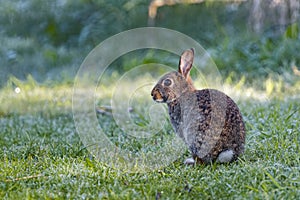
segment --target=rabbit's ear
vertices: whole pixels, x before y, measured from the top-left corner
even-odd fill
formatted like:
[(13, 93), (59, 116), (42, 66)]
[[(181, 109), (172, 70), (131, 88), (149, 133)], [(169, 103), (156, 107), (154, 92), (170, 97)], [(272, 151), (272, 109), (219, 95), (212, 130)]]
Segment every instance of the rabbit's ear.
[(178, 72), (182, 74), (186, 79), (190, 79), (189, 77), (190, 71), (192, 67), (194, 56), (194, 47), (183, 52), (180, 59), (179, 63), (179, 67)]

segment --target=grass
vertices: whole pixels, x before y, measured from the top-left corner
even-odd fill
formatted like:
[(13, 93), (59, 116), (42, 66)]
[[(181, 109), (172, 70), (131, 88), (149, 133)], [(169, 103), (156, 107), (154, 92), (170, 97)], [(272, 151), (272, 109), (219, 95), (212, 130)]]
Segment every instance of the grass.
[[(247, 142), (245, 154), (238, 162), (225, 165), (214, 164), (206, 166), (189, 167), (181, 164), (188, 152), (181, 155), (170, 165), (143, 173), (131, 173), (108, 166), (94, 158), (84, 146), (76, 132), (71, 109), (71, 102), (72, 86), (67, 84), (58, 86), (48, 87), (39, 85), (33, 81), (21, 82), (12, 78), (7, 87), (1, 88), (0, 123), (0, 161), (0, 198), (9, 199), (298, 199), (300, 195), (300, 120), (300, 104), (297, 98), (279, 98), (269, 97), (268, 101), (259, 102), (251, 97), (240, 99), (239, 105), (245, 118), (247, 129)], [(113, 117), (106, 115), (98, 115), (99, 122), (107, 129), (108, 137), (121, 147), (133, 151), (144, 150), (153, 151), (153, 143), (143, 140), (128, 138), (113, 121)], [(173, 132), (171, 126), (167, 123), (159, 135), (155, 135), (152, 139), (166, 138)], [(13, 88), (19, 86), (21, 91), (18, 95)], [(246, 91), (245, 85), (241, 90)], [(294, 92), (297, 88), (290, 89)], [(268, 91), (260, 91), (264, 94)]]

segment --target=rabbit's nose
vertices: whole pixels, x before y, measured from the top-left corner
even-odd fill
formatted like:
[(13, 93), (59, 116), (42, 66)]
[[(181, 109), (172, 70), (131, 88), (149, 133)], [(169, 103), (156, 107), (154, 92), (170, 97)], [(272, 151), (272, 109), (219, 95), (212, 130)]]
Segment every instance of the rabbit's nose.
[(156, 101), (157, 97), (157, 92), (154, 88), (151, 93), (152, 99)]
[(152, 89), (151, 94), (152, 98), (158, 90), (157, 85)]

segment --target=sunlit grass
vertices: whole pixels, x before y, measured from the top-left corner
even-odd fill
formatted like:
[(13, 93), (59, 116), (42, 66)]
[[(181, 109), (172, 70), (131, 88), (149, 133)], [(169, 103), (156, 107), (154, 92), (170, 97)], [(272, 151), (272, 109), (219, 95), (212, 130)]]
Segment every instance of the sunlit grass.
[(38, 84), (30, 75), (26, 81), (21, 81), (13, 77), (8, 81), (7, 85), (0, 90), (0, 101), (1, 103), (0, 108), (0, 112), (4, 114), (7, 113), (33, 114), (36, 113), (48, 113), (67, 112), (71, 112), (72, 104), (72, 85), (68, 84), (65, 85), (63, 84), (56, 85), (52, 87)]
[[(74, 89), (73, 83), (52, 84), (39, 84), (29, 75), (26, 81), (21, 81), (13, 77), (10, 78), (6, 85), (0, 91), (0, 113), (21, 113), (50, 112), (48, 113), (65, 112), (70, 113), (72, 109), (72, 97)], [(254, 85), (245, 84), (245, 75), (239, 81), (232, 81), (230, 76), (221, 81), (218, 86), (213, 82), (213, 78), (206, 78), (209, 84), (203, 85), (197, 78), (194, 84), (199, 89), (208, 87), (212, 87), (221, 90), (236, 100), (246, 101), (263, 102), (276, 99), (281, 100), (298, 99), (300, 92), (300, 78), (290, 73), (285, 77), (289, 77), (289, 80), (284, 79), (277, 75), (272, 75), (265, 79), (258, 79), (254, 81)], [(111, 105), (111, 99), (118, 101), (116, 98), (125, 97), (132, 103), (142, 103), (152, 101), (149, 92), (157, 80), (148, 74), (131, 81), (124, 81), (119, 82), (120, 76), (116, 75), (107, 80), (97, 85), (91, 85), (95, 91), (93, 95), (95, 96), (95, 103), (98, 102), (98, 106)], [(81, 88), (81, 95), (86, 97), (86, 88)]]
[[(72, 114), (72, 84), (56, 84), (52, 86), (39, 84), (30, 78), (23, 82), (12, 78), (6, 87), (1, 89), (0, 120), (0, 197), (10, 199), (66, 198), (145, 199), (194, 199), (297, 199), (300, 195), (300, 161), (299, 157), (300, 147), (300, 119), (299, 87), (297, 82), (288, 85), (284, 82), (280, 89), (276, 89), (279, 83), (272, 79), (260, 80), (263, 86), (259, 88), (250, 87), (240, 82), (225, 82), (224, 87), (225, 92), (237, 99), (246, 123), (247, 131), (246, 152), (238, 162), (226, 165), (215, 165), (188, 167), (181, 164), (188, 154), (179, 155), (177, 159), (168, 166), (145, 173), (126, 173), (120, 169), (110, 168), (105, 164), (97, 161), (85, 148), (76, 132)], [(140, 150), (149, 151), (154, 151), (162, 138), (173, 135), (172, 127), (167, 123), (161, 133), (144, 142), (138, 138), (130, 138), (116, 125), (111, 115), (98, 115), (99, 122), (106, 130), (107, 136), (119, 147), (135, 152)], [(99, 90), (97, 106), (110, 105), (110, 100), (114, 94), (114, 86), (107, 85)], [(138, 110), (133, 110), (132, 117), (136, 119), (147, 114), (136, 100), (132, 104)], [(145, 116), (144, 123), (137, 121), (138, 125), (145, 126), (150, 119)], [(273, 84), (271, 93), (265, 84)], [(131, 86), (124, 84), (124, 89)]]

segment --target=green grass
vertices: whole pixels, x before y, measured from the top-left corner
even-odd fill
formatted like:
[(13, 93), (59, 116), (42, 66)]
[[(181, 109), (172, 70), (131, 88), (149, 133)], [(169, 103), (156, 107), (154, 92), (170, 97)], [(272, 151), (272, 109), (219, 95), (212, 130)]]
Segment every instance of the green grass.
[[(225, 165), (214, 164), (206, 166), (189, 167), (182, 164), (183, 160), (188, 154), (179, 155), (177, 160), (165, 167), (144, 173), (127, 173), (121, 170), (109, 167), (105, 164), (97, 161), (85, 148), (76, 132), (72, 114), (71, 103), (72, 86), (68, 84), (50, 87), (39, 85), (33, 81), (19, 82), (12, 78), (8, 85), (0, 90), (0, 161), (0, 198), (11, 199), (156, 199), (298, 199), (300, 195), (300, 115), (299, 88), (293, 86), (284, 92), (274, 90), (271, 97), (267, 95), (267, 89), (259, 91), (269, 97), (263, 100), (259, 100), (260, 95), (240, 98), (239, 105), (245, 118), (247, 129), (247, 143), (245, 153), (238, 162)], [(112, 116), (98, 115), (99, 122), (106, 127), (109, 138), (116, 143), (123, 141), (118, 145), (131, 150), (152, 149), (151, 143), (128, 139), (114, 123)], [(171, 126), (167, 124), (157, 138), (166, 137), (173, 133)], [(241, 86), (237, 92), (255, 90), (245, 86)], [(14, 89), (17, 85), (21, 90), (20, 94), (15, 93)], [(116, 137), (117, 132), (121, 135)]]

